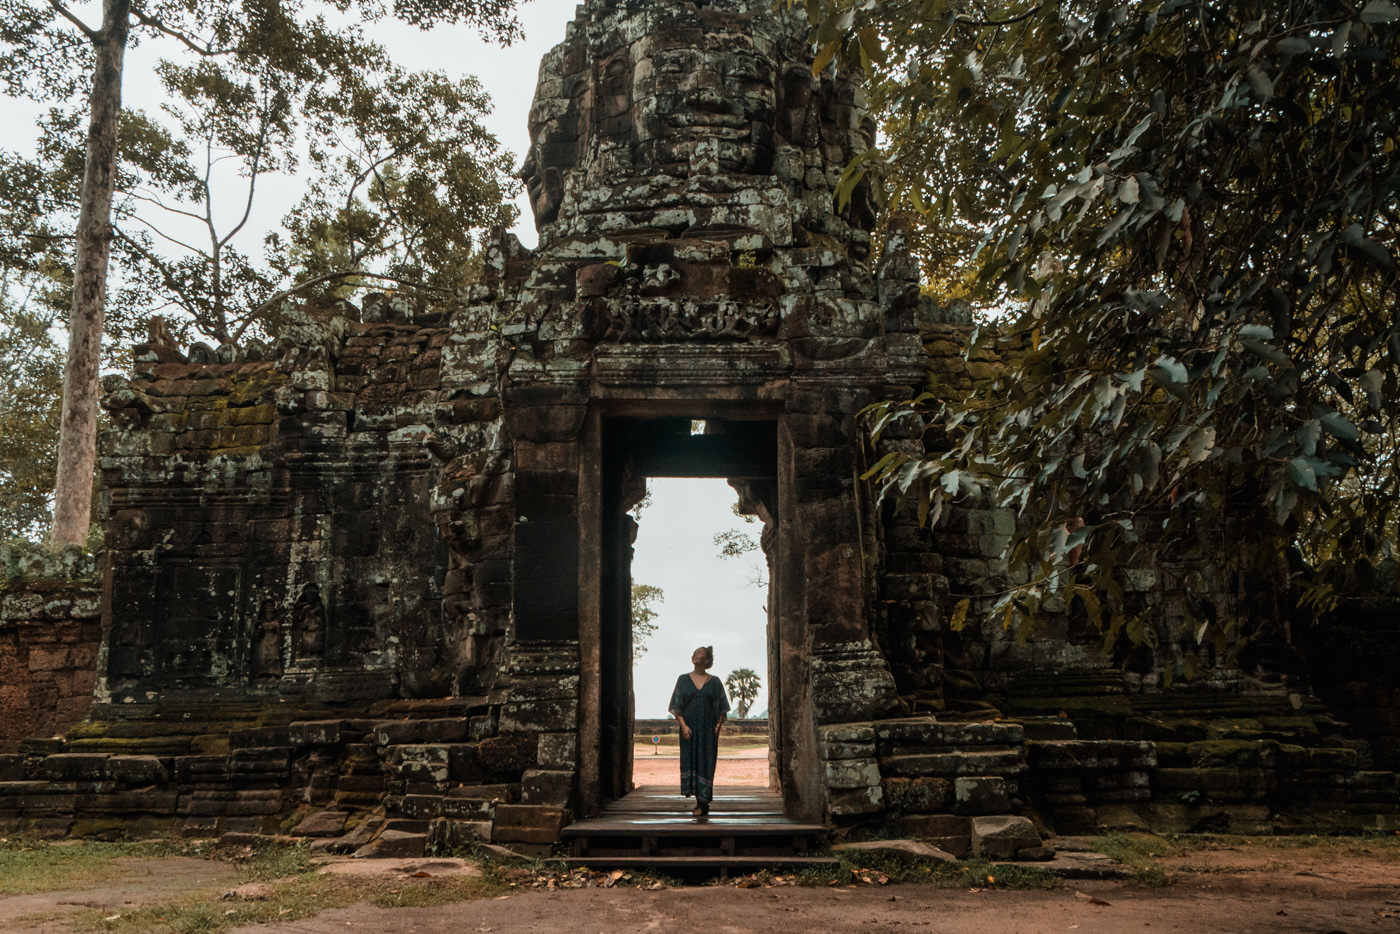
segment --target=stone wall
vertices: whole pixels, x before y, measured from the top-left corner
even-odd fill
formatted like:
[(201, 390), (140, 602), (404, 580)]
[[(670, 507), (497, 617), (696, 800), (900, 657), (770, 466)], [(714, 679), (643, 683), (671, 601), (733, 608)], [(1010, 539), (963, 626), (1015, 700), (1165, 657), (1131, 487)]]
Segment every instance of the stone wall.
[(94, 558), (74, 548), (54, 553), (41, 546), (0, 546), (0, 753), (13, 753), (25, 737), (59, 735), (82, 720), (91, 708), (101, 633), (99, 589)]
[(144, 716), (152, 695), (173, 706), (274, 698), (311, 705), (362, 705), (394, 695), (449, 694), (460, 671), (441, 626), (446, 551), (427, 507), (434, 479), (427, 440), (434, 414), (440, 350), (448, 338), (438, 319), (416, 320), (411, 307), (396, 307), (380, 296), (367, 301), (365, 315), (350, 305), (315, 311), (318, 321), (290, 308), (291, 325), (275, 346), (192, 348), (138, 344), (131, 379), (110, 378), (106, 403), (113, 424), (102, 440), (100, 467), (111, 500), (107, 524), (110, 642), (99, 698), (112, 716)]

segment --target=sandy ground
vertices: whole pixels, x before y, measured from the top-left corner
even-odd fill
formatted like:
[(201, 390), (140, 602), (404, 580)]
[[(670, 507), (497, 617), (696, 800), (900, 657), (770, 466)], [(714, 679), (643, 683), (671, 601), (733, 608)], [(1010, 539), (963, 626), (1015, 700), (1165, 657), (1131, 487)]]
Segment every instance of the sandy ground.
[[(766, 745), (747, 749), (739, 749), (723, 753), (717, 763), (715, 781), (716, 787), (729, 787), (747, 785), (767, 787), (769, 778), (768, 751)], [(678, 753), (673, 749), (668, 752), (664, 750), (654, 752), (652, 747), (639, 744), (634, 747), (633, 785), (679, 783)]]
[[(1254, 847), (1244, 844), (1195, 852), (1161, 862), (1178, 873), (1174, 884), (1158, 889), (1114, 881), (1069, 881), (1051, 890), (943, 889), (914, 884), (744, 888), (728, 883), (646, 890), (627, 887), (522, 891), (492, 899), (424, 908), (378, 908), (367, 905), (333, 909), (302, 921), (240, 927), (237, 934), (330, 934), (334, 932), (452, 932), (598, 932), (602, 934), (636, 934), (701, 927), (711, 933), (808, 931), (966, 934), (1078, 932), (1308, 932), (1312, 934), (1400, 933), (1400, 863), (1393, 850), (1372, 852), (1365, 844), (1300, 850)], [(214, 900), (229, 887), (234, 873), (228, 864), (187, 858), (129, 859), (125, 876), (101, 889), (0, 898), (0, 931), (57, 933), (72, 930), (73, 911), (86, 906), (115, 912), (198, 890)]]
[[(1275, 932), (1317, 934), (1400, 933), (1400, 855), (1394, 847), (1363, 840), (1307, 846), (1282, 846), (1236, 840), (1209, 844), (1156, 862), (1173, 873), (1172, 884), (1154, 888), (1121, 881), (1065, 880), (1059, 888), (1024, 890), (998, 888), (944, 889), (918, 884), (742, 887), (731, 882), (645, 890), (620, 883), (614, 887), (546, 890), (522, 887), (518, 893), (427, 908), (377, 908), (367, 904), (329, 910), (302, 921), (237, 927), (238, 934), (330, 934), (334, 932), (493, 934), (560, 931), (607, 934), (636, 934), (701, 928), (709, 934), (823, 932), (975, 934), (1077, 932), (1191, 932), (1195, 934)], [(0, 931), (57, 934), (74, 930), (83, 907), (118, 912), (199, 892), (215, 905), (236, 879), (236, 866), (216, 861), (173, 857), (123, 860), (122, 876), (100, 888), (0, 898)]]
[(398, 932), (578, 932), (582, 934), (642, 934), (646, 932), (702, 930), (716, 934), (740, 932), (839, 931), (898, 934), (923, 931), (953, 934), (1096, 932), (1263, 932), (1400, 932), (1400, 907), (1387, 906), (1385, 897), (1398, 892), (1356, 887), (1320, 892), (1293, 885), (1246, 886), (1233, 879), (1213, 879), (1161, 889), (1136, 889), (1094, 881), (1053, 891), (967, 891), (905, 885), (880, 888), (754, 889), (712, 886), (644, 891), (618, 888), (529, 893), (492, 900), (421, 909), (379, 909), (363, 907), (330, 911), (298, 923), (239, 928), (237, 934), (326, 934), (349, 931)]

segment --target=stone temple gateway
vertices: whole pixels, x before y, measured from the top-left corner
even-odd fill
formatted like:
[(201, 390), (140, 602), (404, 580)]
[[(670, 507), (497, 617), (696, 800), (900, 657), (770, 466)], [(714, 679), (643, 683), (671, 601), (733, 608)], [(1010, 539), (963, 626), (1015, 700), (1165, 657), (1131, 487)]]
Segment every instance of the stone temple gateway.
[[(956, 394), (997, 364), (963, 356), (969, 326), (920, 298), (916, 269), (895, 236), (876, 255), (870, 194), (859, 188), (840, 211), (832, 194), (844, 166), (873, 139), (858, 85), (812, 73), (802, 20), (747, 1), (588, 0), (541, 66), (524, 173), (540, 237), (533, 252), (505, 234), (489, 250), (483, 279), (449, 308), (422, 308), (391, 297), (298, 312), (273, 346), (138, 345), (133, 376), (110, 385), (102, 467), (108, 498), (101, 648), (92, 718), (60, 740), (27, 740), (0, 761), (0, 826), (85, 833), (134, 824), (196, 832), (286, 829), (317, 813), (379, 812), (391, 822), (360, 824), (354, 843), (399, 818), (441, 842), (494, 841), (545, 853), (565, 825), (629, 791), (631, 771), (630, 515), (649, 475), (725, 477), (761, 521), (770, 574), (771, 767), (789, 817), (840, 827), (891, 827), (966, 854), (979, 816), (1032, 813), (1046, 831), (1146, 826), (1254, 831), (1305, 826), (1393, 827), (1400, 797), (1393, 730), (1345, 731), (1316, 696), (1228, 669), (1188, 687), (1164, 691), (1147, 667), (1101, 658), (1069, 619), (1030, 640), (948, 624), (958, 599), (992, 594), (1008, 571), (997, 557), (1014, 525), (1010, 513), (969, 502), (933, 532), (877, 501), (860, 476), (874, 457), (855, 420), (866, 404), (923, 390)], [(1002, 856), (1039, 848), (1034, 832), (1010, 842)]]

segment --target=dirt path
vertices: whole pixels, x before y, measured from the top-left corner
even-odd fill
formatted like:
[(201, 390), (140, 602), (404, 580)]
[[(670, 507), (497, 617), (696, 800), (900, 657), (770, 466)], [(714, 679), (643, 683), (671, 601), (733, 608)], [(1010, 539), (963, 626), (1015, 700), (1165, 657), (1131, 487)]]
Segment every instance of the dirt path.
[[(1175, 875), (1173, 884), (1153, 888), (1126, 882), (1068, 880), (1055, 889), (949, 889), (920, 884), (742, 887), (727, 883), (643, 890), (621, 883), (612, 888), (529, 889), (534, 870), (526, 872), (520, 891), (498, 897), (423, 907), (380, 908), (366, 903), (328, 909), (304, 920), (247, 925), (234, 929), (242, 934), (329, 934), (333, 932), (496, 934), (561, 931), (608, 934), (675, 931), (700, 925), (713, 934), (823, 932), (971, 934), (1077, 932), (1275, 932), (1317, 934), (1400, 933), (1400, 848), (1381, 841), (1252, 842), (1236, 840), (1192, 844), (1183, 854), (1154, 860)], [(105, 872), (101, 886), (0, 898), (0, 931), (54, 933), (72, 931), (81, 919), (91, 931), (96, 919), (206, 893), (215, 916), (233, 904), (218, 897), (235, 883), (239, 869), (231, 863), (181, 857), (121, 859), (119, 869)], [(348, 893), (351, 900), (370, 899), (372, 880)]]
[(66, 932), (72, 928), (63, 918), (90, 908), (113, 914), (124, 912), (133, 906), (156, 903), (180, 896), (194, 890), (229, 888), (237, 884), (238, 869), (230, 863), (195, 858), (171, 856), (159, 858), (126, 858), (118, 861), (120, 867), (99, 885), (63, 891), (0, 897), (0, 931)]
[(1100, 932), (1261, 932), (1400, 932), (1400, 907), (1385, 904), (1400, 892), (1359, 886), (1317, 891), (1310, 886), (1290, 886), (1285, 878), (1263, 888), (1237, 886), (1234, 879), (1208, 879), (1161, 889), (1136, 888), (1101, 882), (1087, 882), (1052, 891), (950, 890), (921, 886), (848, 889), (745, 889), (713, 886), (645, 891), (626, 889), (539, 892), (427, 909), (379, 909), (359, 907), (325, 912), (301, 923), (242, 927), (237, 934), (326, 934), (350, 931), (488, 934), (567, 931), (582, 934), (645, 934), (701, 928), (713, 934), (742, 932), (843, 931), (882, 934), (928, 931), (949, 934)]
[[(729, 787), (738, 785), (767, 787), (769, 778), (768, 751), (766, 746), (756, 746), (751, 749), (739, 749), (722, 754), (717, 763), (715, 781), (716, 786)], [(634, 749), (633, 782), (637, 786), (652, 784), (678, 784), (679, 778), (678, 754), (674, 748), (656, 753), (649, 746), (637, 745)]]

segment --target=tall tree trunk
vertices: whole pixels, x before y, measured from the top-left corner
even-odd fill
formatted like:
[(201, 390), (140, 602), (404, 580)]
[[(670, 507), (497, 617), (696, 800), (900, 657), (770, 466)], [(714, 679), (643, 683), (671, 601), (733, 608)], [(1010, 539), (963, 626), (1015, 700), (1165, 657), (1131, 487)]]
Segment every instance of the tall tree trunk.
[(111, 233), (111, 213), (117, 154), (117, 140), (124, 53), (128, 37), (130, 0), (103, 0), (103, 27), (93, 39), (95, 57), (85, 169), (77, 228), (73, 294), (58, 459), (52, 541), (60, 544), (85, 542), (90, 524), (96, 449), (96, 433), (101, 347)]

